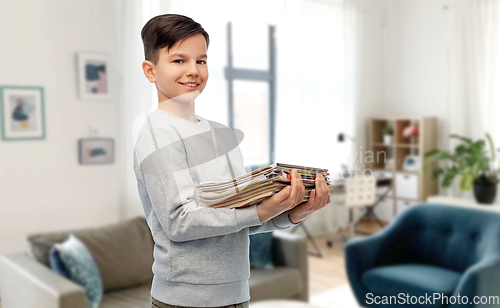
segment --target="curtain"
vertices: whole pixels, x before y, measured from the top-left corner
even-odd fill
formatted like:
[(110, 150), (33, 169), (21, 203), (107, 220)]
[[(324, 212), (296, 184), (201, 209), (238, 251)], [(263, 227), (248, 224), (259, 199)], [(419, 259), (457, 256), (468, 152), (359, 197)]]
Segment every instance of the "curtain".
[(116, 78), (116, 93), (118, 97), (117, 112), (119, 120), (119, 126), (118, 131), (122, 133), (116, 139), (116, 161), (123, 166), (120, 170), (122, 182), (119, 189), (123, 192), (120, 207), (120, 216), (122, 220), (139, 215), (144, 215), (137, 189), (137, 184), (133, 168), (133, 152), (136, 136), (141, 123), (141, 114), (152, 106), (152, 86), (145, 77), (142, 70), (142, 61), (144, 61), (144, 54), (140, 32), (150, 14), (151, 7), (145, 6), (143, 0), (130, 0), (126, 1), (116, 0), (109, 0), (108, 3), (114, 15), (109, 17), (112, 21), (114, 44), (115, 48), (113, 62)]
[[(500, 123), (498, 119), (500, 108), (500, 0), (476, 0), (459, 3), (450, 7), (451, 19), (451, 34), (449, 44), (449, 74), (450, 78), (449, 91), (449, 133), (460, 135), (475, 139), (481, 138), (485, 139), (485, 133), (489, 132), (494, 140), (496, 147), (500, 147)], [(472, 198), (472, 191), (462, 192), (459, 188), (459, 180), (455, 180), (452, 188), (444, 191), (449, 195)], [(448, 148), (452, 151), (458, 142), (448, 139)]]
[[(344, 5), (333, 5), (323, 1), (285, 0), (283, 23), (277, 27), (278, 40), (278, 53), (277, 62), (278, 78), (276, 156), (278, 162), (287, 162), (306, 166), (328, 168), (332, 179), (340, 170), (341, 163), (350, 164), (352, 153), (346, 149), (346, 144), (337, 143), (337, 134), (342, 132), (350, 136), (356, 136), (355, 127), (356, 109), (359, 92), (359, 70), (361, 43), (362, 12), (358, 9)], [(303, 223), (313, 236), (338, 232), (339, 227), (347, 227), (348, 215), (345, 207), (331, 205), (308, 217)], [(344, 143), (352, 143), (349, 139)]]

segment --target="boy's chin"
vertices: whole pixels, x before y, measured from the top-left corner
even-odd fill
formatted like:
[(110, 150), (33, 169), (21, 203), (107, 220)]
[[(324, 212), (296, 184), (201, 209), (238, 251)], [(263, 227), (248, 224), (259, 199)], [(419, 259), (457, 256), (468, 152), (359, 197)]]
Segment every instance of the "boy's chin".
[(172, 98), (170, 99), (172, 100), (179, 103), (189, 103), (195, 100), (201, 93), (199, 90), (195, 90), (187, 93), (182, 94)]

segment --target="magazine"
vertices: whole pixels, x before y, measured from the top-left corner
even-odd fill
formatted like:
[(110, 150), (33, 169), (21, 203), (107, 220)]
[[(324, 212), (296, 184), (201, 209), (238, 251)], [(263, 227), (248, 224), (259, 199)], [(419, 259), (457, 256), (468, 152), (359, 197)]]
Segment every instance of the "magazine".
[(316, 173), (323, 175), (328, 186), (331, 186), (328, 169), (315, 168), (281, 163), (274, 163), (274, 164), (262, 167), (253, 171), (235, 178), (224, 181), (215, 182), (201, 183), (196, 186), (197, 190), (198, 205), (215, 208), (232, 208), (248, 206), (259, 203), (264, 199), (277, 193), (286, 187), (291, 185), (291, 173), (294, 168), (301, 177), (305, 188), (305, 194), (302, 202), (307, 202), (311, 192), (315, 187), (315, 183)]

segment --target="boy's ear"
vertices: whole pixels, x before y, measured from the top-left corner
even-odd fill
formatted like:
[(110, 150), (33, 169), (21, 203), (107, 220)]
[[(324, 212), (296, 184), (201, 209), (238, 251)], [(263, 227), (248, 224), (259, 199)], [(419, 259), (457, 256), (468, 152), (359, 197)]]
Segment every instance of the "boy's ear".
[(152, 62), (145, 60), (142, 64), (142, 68), (144, 73), (146, 77), (151, 83), (155, 83), (156, 81), (155, 75), (154, 72), (154, 65)]

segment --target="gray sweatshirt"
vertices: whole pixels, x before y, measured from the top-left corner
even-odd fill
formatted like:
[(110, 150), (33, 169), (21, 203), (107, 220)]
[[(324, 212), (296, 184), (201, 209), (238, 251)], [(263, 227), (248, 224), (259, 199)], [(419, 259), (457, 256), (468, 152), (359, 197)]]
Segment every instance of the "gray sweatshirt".
[(245, 174), (242, 155), (238, 145), (239, 141), (232, 129), (222, 124), (207, 120), (197, 115), (198, 123), (194, 123), (159, 109), (155, 109), (147, 118), (146, 122), (139, 132), (134, 150), (134, 169), (143, 209), (155, 243), (153, 254), (155, 259), (152, 269), (154, 275), (151, 292), (151, 296), (164, 303), (172, 305), (200, 307), (215, 307), (241, 303), (250, 299), (248, 280), (250, 276), (249, 251), (249, 234), (286, 229), (293, 225), (288, 216), (288, 211), (281, 214), (264, 223), (260, 221), (256, 204), (242, 208), (231, 209), (202, 207), (197, 204), (196, 184), (205, 182), (222, 181)]

